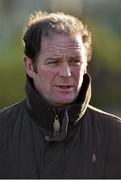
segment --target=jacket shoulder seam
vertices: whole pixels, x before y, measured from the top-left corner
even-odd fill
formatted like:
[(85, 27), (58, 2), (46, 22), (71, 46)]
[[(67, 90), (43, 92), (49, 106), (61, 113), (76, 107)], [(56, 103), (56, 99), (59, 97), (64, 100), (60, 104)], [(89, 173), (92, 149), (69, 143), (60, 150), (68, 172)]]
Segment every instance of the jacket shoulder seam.
[(98, 113), (109, 116), (115, 118), (119, 119), (121, 122), (121, 118), (111, 113), (106, 112), (93, 106), (89, 105), (88, 104), (88, 108)]

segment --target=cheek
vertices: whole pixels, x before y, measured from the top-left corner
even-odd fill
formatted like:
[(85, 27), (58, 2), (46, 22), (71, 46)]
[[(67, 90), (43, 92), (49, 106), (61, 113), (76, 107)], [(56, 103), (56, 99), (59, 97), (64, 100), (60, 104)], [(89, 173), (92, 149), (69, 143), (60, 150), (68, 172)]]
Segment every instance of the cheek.
[[(52, 80), (56, 75), (56, 74), (53, 69), (48, 69), (42, 68), (39, 72), (39, 76), (43, 81), (47, 82), (53, 81)], [(44, 83), (45, 82), (43, 82), (43, 83)]]
[(83, 82), (84, 68), (80, 69), (81, 68), (77, 68), (77, 69), (73, 71), (73, 74), (74, 80), (77, 86), (81, 86), (82, 82)]
[(82, 74), (80, 68), (77, 68), (73, 70), (73, 76), (74, 76), (76, 81), (79, 81), (81, 74)]

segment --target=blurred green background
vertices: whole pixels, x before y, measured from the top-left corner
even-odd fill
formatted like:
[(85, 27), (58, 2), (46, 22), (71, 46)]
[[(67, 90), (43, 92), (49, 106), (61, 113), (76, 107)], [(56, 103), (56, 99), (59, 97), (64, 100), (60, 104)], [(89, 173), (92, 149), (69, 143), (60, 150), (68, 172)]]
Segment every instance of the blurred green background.
[(35, 11), (41, 9), (50, 12), (62, 11), (76, 16), (84, 22), (92, 32), (93, 45), (92, 46), (93, 50), (92, 57), (91, 61), (89, 63), (88, 70), (92, 77), (92, 95), (91, 104), (108, 112), (113, 113), (121, 117), (121, 0), (21, 0), (0, 0), (0, 108), (7, 106), (20, 100), (25, 97), (24, 87), (25, 85), (25, 72), (24, 68), (23, 59), (22, 34), (24, 24), (29, 15)]

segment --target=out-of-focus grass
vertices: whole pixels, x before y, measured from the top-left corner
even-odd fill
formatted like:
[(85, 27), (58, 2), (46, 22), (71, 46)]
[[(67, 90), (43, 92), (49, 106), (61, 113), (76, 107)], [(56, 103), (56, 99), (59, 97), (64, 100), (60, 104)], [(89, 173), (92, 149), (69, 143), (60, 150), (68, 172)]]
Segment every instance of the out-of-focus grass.
[(11, 42), (10, 46), (9, 44), (2, 48), (1, 47), (0, 58), (0, 108), (4, 106), (8, 105), (15, 102), (20, 99), (24, 97), (24, 85), (25, 75), (23, 61), (23, 51), (22, 47), (21, 42), (16, 40), (16, 41)]

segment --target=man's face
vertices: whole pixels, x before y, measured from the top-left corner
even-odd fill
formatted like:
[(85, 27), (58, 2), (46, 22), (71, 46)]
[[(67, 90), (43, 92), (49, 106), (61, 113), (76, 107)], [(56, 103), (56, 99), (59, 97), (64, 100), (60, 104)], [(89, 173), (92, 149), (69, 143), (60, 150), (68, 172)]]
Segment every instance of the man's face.
[(84, 46), (82, 42), (81, 36), (78, 35), (78, 34), (71, 36), (66, 35), (62, 34), (53, 34), (52, 36), (47, 38), (43, 37), (41, 45), (41, 50), (39, 55), (37, 59), (37, 73), (35, 72), (32, 73), (31, 76), (33, 79), (35, 87), (40, 94), (50, 103), (54, 105), (58, 105), (60, 106), (68, 104), (74, 101), (75, 99), (78, 95), (82, 84), (83, 78), (86, 68), (86, 56)]

